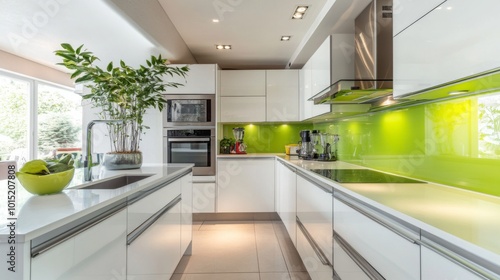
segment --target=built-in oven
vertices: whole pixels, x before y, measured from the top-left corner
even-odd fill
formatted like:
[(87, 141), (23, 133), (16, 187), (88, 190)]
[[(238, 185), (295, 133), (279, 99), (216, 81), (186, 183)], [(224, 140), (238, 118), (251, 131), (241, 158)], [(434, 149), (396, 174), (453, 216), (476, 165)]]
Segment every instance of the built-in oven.
[(211, 94), (206, 94), (194, 95), (190, 94), (182, 95), (170, 95), (166, 94), (163, 98), (167, 101), (164, 113), (164, 127), (200, 126), (215, 126), (215, 95)]
[(195, 128), (164, 128), (164, 147), (166, 163), (194, 163), (193, 174), (195, 176), (215, 176), (215, 128), (208, 128), (199, 127)]

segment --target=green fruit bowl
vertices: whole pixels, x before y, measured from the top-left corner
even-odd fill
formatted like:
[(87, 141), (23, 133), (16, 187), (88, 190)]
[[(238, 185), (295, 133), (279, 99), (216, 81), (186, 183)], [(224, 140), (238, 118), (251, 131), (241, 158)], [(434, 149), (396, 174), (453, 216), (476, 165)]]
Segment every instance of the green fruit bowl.
[(20, 172), (17, 172), (16, 175), (19, 181), (24, 188), (29, 192), (33, 194), (40, 195), (44, 195), (58, 193), (62, 191), (71, 181), (74, 175), (75, 168), (72, 168), (66, 171), (44, 175), (39, 175)]

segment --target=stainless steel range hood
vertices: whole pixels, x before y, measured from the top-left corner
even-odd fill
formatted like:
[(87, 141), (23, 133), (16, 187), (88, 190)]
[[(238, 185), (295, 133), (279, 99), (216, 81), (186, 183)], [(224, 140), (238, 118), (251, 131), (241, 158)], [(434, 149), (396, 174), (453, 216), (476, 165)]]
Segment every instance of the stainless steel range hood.
[(392, 45), (392, 0), (375, 0), (365, 8), (355, 20), (355, 68), (354, 79), (342, 79), (336, 82), (311, 98), (315, 104), (357, 104), (373, 102), (392, 95), (392, 78), (393, 74)]

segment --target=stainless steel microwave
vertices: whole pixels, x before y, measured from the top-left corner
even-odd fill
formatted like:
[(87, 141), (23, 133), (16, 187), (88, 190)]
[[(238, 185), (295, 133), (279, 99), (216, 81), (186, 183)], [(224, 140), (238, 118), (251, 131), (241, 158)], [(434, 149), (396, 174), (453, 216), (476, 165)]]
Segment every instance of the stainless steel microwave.
[(164, 98), (167, 102), (164, 112), (164, 127), (197, 126), (215, 126), (215, 95), (208, 94), (204, 95), (171, 95), (165, 94)]

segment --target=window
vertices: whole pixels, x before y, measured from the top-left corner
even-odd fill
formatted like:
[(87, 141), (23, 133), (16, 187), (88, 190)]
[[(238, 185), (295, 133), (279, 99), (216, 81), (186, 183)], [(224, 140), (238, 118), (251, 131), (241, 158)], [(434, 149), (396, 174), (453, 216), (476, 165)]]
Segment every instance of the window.
[(0, 160), (16, 160), (19, 166), (29, 160), (37, 158), (44, 159), (58, 157), (64, 153), (73, 153), (78, 159), (81, 151), (81, 130), (82, 118), (81, 97), (67, 88), (56, 86), (10, 74), (0, 72)]

